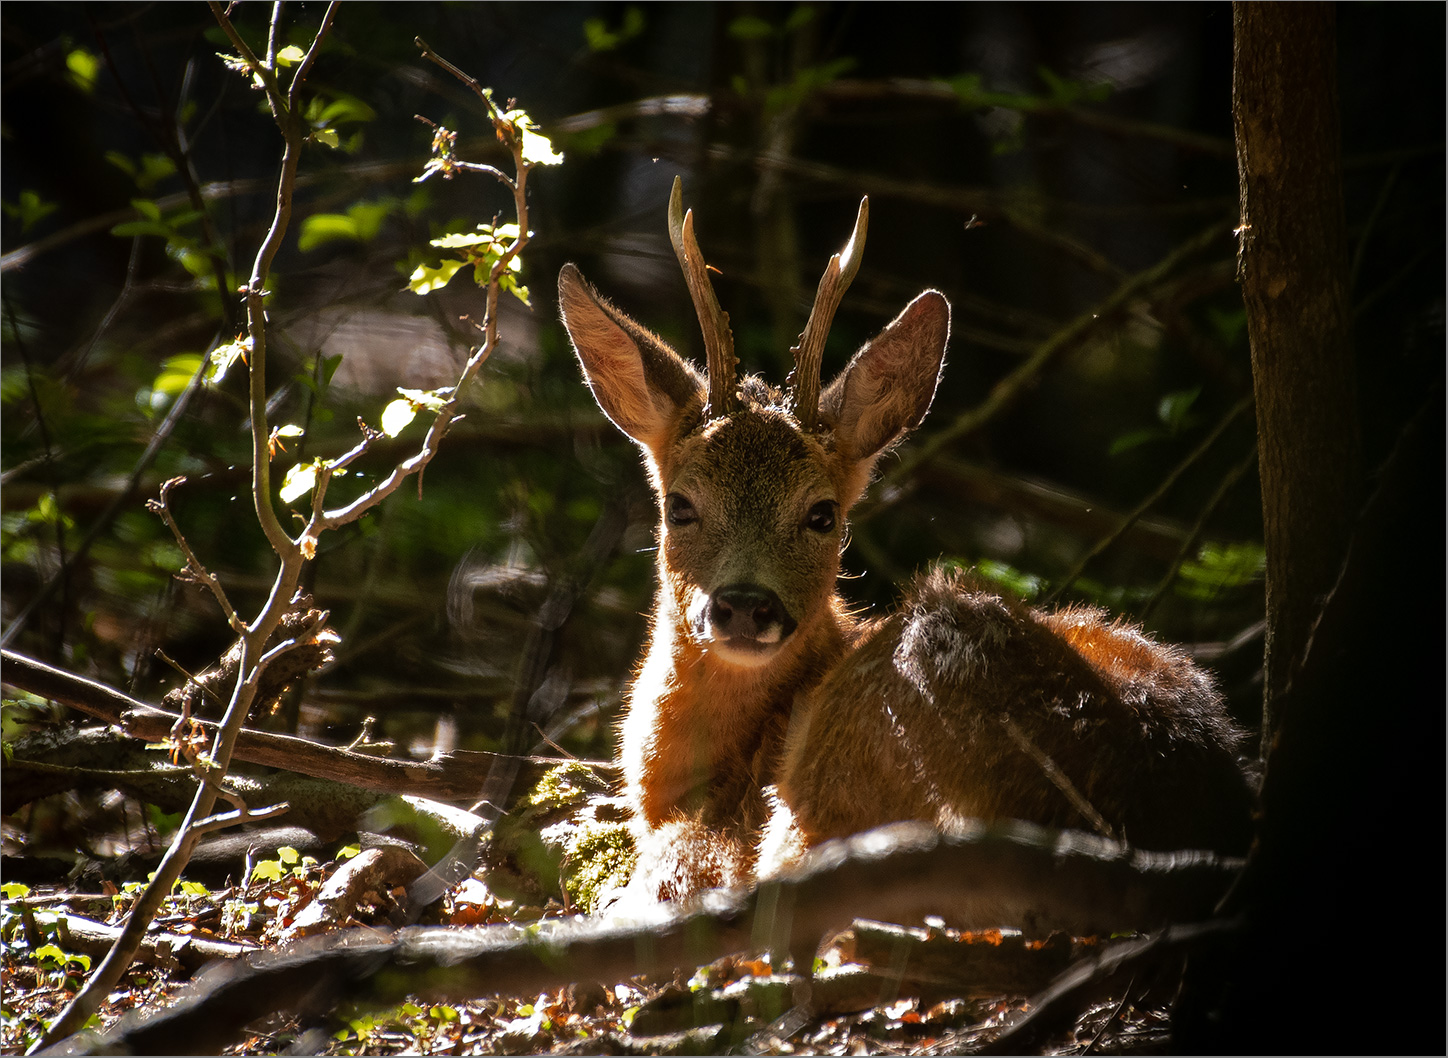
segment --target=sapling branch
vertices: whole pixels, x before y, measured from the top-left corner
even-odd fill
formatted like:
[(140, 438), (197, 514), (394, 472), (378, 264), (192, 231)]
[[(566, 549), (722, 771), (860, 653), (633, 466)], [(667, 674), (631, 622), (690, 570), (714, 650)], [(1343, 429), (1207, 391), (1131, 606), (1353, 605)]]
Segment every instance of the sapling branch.
[(262, 821), (282, 815), (289, 811), (291, 806), (287, 801), (257, 809), (249, 809), (241, 799), (233, 796), (229, 802), (239, 806), (235, 811), (214, 815), (193, 824), (193, 828), (199, 835), (246, 823)]
[[(214, 16), (266, 90), (285, 143), (277, 190), (277, 205), (272, 224), (259, 250), (245, 293), (251, 351), (248, 359), (251, 424), (253, 440), (253, 495), (258, 521), (281, 562), (271, 593), (256, 619), (242, 631), (236, 682), (212, 748), (211, 764), (215, 777), (225, 777), (240, 730), (254, 700), (263, 667), (266, 642), (294, 602), (303, 562), (301, 549), (282, 529), (270, 499), (269, 434), (266, 421), (264, 292), (266, 280), (290, 220), (291, 203), (304, 132), (294, 110), (300, 88), (335, 15), (338, 4), (330, 3), (306, 56), (293, 75), (286, 101), (281, 99), (273, 72), (259, 63), (217, 2), (209, 4)], [(116, 942), (82, 988), (42, 1036), (32, 1051), (48, 1046), (79, 1029), (99, 1007), (132, 962), (149, 927), (190, 858), (209, 820), (221, 788), (213, 781), (202, 781), (173, 841), (148, 886), (137, 899)]]
[[(428, 395), (424, 405), (435, 413), (420, 449), (352, 503), (329, 511), (324, 501), (332, 477), (361, 457), (382, 434), (359, 420), (363, 439), (336, 460), (316, 460), (309, 517), (294, 539), (282, 525), (272, 498), (270, 468), (274, 439), (267, 422), (265, 285), (289, 225), (301, 149), (307, 139), (299, 93), (338, 8), (333, 0), (284, 94), (276, 77), (278, 5), (274, 6), (265, 64), (258, 60), (217, 2), (209, 4), (214, 16), (241, 56), (248, 73), (264, 89), (284, 143), (277, 185), (277, 203), (272, 223), (259, 248), (247, 283), (242, 287), (247, 323), (253, 505), (260, 525), (280, 562), (267, 600), (249, 625), (237, 614), (217, 582), (192, 551), (170, 513), (167, 493), (178, 481), (167, 482), (152, 508), (162, 515), (183, 549), (188, 575), (210, 588), (240, 639), (236, 651), (236, 679), (209, 754), (198, 757), (201, 780), (181, 827), (147, 888), (140, 894), (112, 950), (37, 1046), (48, 1046), (79, 1028), (111, 990), (134, 957), (147, 930), (204, 832), (283, 813), (286, 803), (251, 811), (223, 786), (235, 746), (267, 667), (288, 651), (322, 640), (327, 613), (309, 613), (303, 629), (290, 628), (282, 643), (266, 645), (288, 614), (306, 605), (297, 590), (304, 564), (313, 557), (321, 532), (355, 520), (395, 490), (405, 478), (428, 465), (457, 414), (459, 396), (491, 354), (498, 341), (498, 294), (517, 257), (529, 240), (525, 179), (533, 161), (525, 157), (525, 142), (539, 140), (522, 111), (501, 112), (477, 82), (428, 51), (427, 55), (471, 86), (485, 102), (499, 138), (512, 155), (518, 176), (512, 180), (490, 166), (462, 166), (467, 170), (492, 172), (513, 194), (519, 234), (505, 245), (501, 240), (485, 281), (486, 312), (480, 345), (472, 351), (453, 389)], [(211, 815), (218, 797), (233, 804), (235, 811)], [(545, 159), (559, 160), (548, 147)]]
[[(169, 507), (169, 496), (171, 489), (185, 482), (185, 477), (175, 477), (161, 484), (158, 498), (147, 502), (147, 508), (160, 516), (171, 531), (186, 560), (186, 574), (189, 579), (211, 591), (227, 620), (229, 627), (239, 635), (245, 631), (245, 623), (236, 612), (219, 581), (198, 559), (182, 531), (175, 521)], [(158, 653), (164, 661), (175, 666), (165, 655)]]

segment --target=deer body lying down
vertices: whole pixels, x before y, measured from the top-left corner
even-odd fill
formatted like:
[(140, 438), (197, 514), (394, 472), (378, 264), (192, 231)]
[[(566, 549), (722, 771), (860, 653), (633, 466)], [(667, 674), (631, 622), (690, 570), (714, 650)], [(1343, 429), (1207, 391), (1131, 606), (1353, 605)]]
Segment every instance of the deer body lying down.
[(736, 382), (728, 317), (718, 310), (676, 181), (670, 208), (671, 233), (703, 325), (710, 363), (707, 377), (595, 293), (571, 264), (560, 274), (560, 305), (587, 379), (601, 408), (640, 448), (660, 501), (659, 592), (647, 651), (629, 695), (620, 748), (641, 851), (636, 884), (650, 897), (668, 899), (777, 872), (815, 844), (899, 819), (947, 825), (966, 817), (1024, 819), (1048, 825), (1097, 829), (1141, 847), (1246, 850), (1250, 796), (1232, 752), (1235, 736), (1210, 679), (1181, 653), (1087, 608), (1041, 613), (957, 573), (936, 570), (918, 578), (894, 614), (862, 623), (835, 592), (846, 514), (863, 493), (878, 457), (921, 422), (933, 397), (949, 333), (949, 302), (935, 290), (921, 294), (821, 392), (818, 367), (830, 318), (858, 264), (868, 213), (864, 202), (851, 244), (832, 260), (799, 347), (789, 393), (749, 376)]

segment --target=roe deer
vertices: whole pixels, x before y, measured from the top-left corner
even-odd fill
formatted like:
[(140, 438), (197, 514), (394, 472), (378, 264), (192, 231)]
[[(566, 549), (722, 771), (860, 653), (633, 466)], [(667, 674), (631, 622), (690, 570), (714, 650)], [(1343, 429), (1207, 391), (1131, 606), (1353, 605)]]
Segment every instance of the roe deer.
[(669, 207), (670, 234), (700, 319), (708, 354), (707, 376), (597, 294), (572, 264), (560, 272), (561, 313), (592, 391), (604, 413), (640, 447), (661, 507), (658, 596), (647, 651), (633, 682), (621, 734), (621, 755), (641, 853), (635, 884), (654, 899), (681, 898), (707, 887), (740, 884), (785, 866), (814, 844), (893, 821), (922, 820), (944, 827), (964, 817), (1017, 818), (1057, 827), (1091, 827), (1143, 848), (1246, 851), (1251, 795), (1233, 755), (1236, 736), (1210, 678), (1181, 653), (1089, 608), (1037, 611), (959, 573), (937, 570), (918, 577), (895, 614), (861, 622), (835, 592), (847, 513), (863, 493), (877, 458), (921, 422), (934, 396), (949, 332), (949, 304), (937, 290), (920, 294), (821, 391), (820, 360), (833, 313), (859, 265), (869, 210), (863, 200), (852, 239), (828, 264), (784, 393), (753, 376), (736, 380), (731, 332), (713, 292), (676, 179)]

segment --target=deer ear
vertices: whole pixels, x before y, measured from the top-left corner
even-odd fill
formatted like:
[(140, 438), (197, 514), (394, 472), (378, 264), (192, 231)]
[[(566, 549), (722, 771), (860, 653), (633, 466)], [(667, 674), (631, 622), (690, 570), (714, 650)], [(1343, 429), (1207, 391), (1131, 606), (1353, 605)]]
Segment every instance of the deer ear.
[(574, 265), (568, 263), (559, 274), (559, 300), (563, 321), (575, 348), (586, 379), (600, 408), (624, 433), (653, 451), (667, 440), (672, 428), (684, 415), (701, 412), (707, 390), (701, 374), (660, 340), (599, 296)]
[(857, 352), (849, 364), (820, 397), (821, 419), (832, 422), (837, 445), (854, 461), (871, 459), (920, 424), (929, 408), (941, 373), (950, 324), (950, 308), (947, 299), (935, 290), (922, 293), (874, 339)]

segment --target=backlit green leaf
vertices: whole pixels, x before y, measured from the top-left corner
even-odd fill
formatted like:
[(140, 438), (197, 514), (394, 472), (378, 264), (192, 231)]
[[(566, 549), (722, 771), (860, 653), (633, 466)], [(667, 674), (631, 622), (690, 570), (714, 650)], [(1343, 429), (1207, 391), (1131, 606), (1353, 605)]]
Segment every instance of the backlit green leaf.
[(296, 465), (287, 472), (279, 493), (281, 500), (285, 503), (290, 503), (308, 494), (315, 486), (318, 466), (314, 461)]
[(99, 57), (84, 49), (78, 48), (67, 53), (66, 66), (71, 75), (72, 84), (88, 95), (94, 87), (101, 65)]
[(420, 265), (411, 275), (408, 286), (412, 291), (420, 295), (429, 293), (446, 285), (466, 262), (458, 260), (442, 262), (439, 266)]
[(399, 398), (389, 403), (384, 409), (381, 419), (381, 428), (384, 434), (390, 437), (395, 437), (416, 417), (418, 409), (413, 402), (405, 398)]

